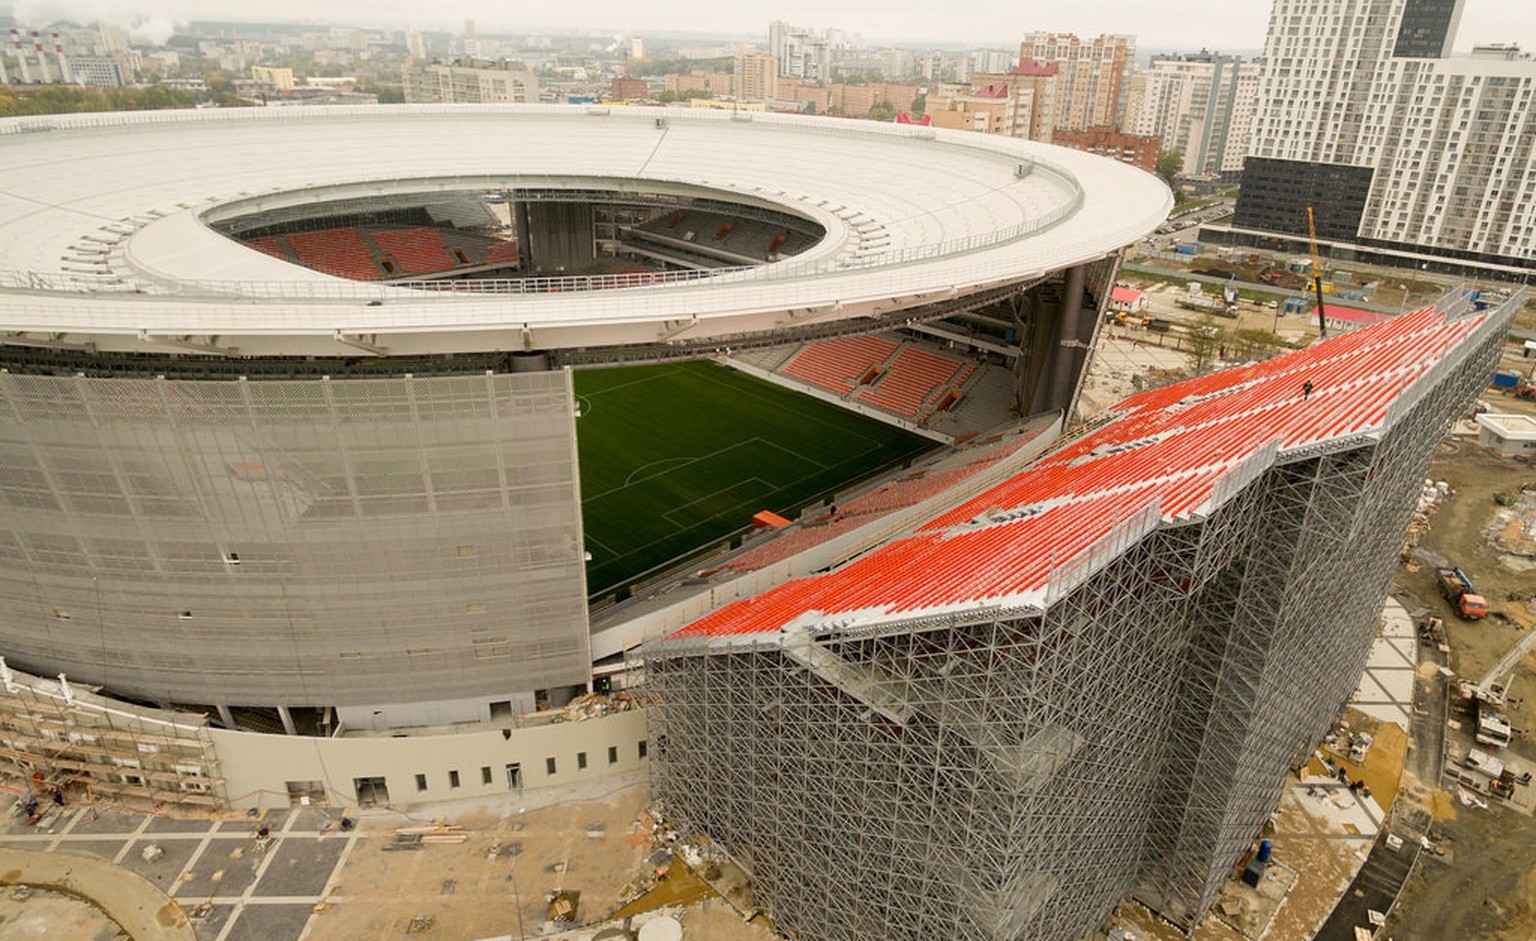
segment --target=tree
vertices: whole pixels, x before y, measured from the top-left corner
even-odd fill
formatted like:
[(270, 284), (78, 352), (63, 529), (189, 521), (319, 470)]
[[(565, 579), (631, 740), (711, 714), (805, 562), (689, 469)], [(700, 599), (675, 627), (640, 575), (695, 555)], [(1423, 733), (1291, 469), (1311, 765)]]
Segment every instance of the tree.
[(1236, 358), (1244, 360), (1257, 360), (1268, 359), (1285, 349), (1285, 345), (1272, 331), (1256, 328), (1243, 328), (1235, 331), (1231, 338), (1233, 351)]
[(914, 98), (909, 108), (910, 113), (916, 116), (921, 115), (925, 112), (926, 104), (926, 94), (920, 94)]
[(1177, 149), (1167, 149), (1159, 152), (1155, 165), (1155, 172), (1171, 189), (1175, 188), (1176, 179), (1182, 169), (1182, 153)]
[(873, 120), (887, 122), (894, 121), (896, 112), (894, 106), (887, 102), (878, 102), (871, 106), (868, 117)]
[(1207, 313), (1201, 316), (1196, 323), (1188, 327), (1183, 352), (1190, 359), (1192, 368), (1197, 372), (1202, 371), (1218, 354), (1223, 348), (1227, 339), (1224, 332), (1212, 314)]

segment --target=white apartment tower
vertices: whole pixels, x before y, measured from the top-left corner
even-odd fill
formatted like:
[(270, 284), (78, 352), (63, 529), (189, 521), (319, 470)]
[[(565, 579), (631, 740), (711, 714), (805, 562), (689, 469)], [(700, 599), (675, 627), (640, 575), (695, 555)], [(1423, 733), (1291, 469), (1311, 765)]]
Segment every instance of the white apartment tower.
[(1183, 174), (1236, 175), (1242, 171), (1259, 85), (1259, 65), (1255, 62), (1243, 62), (1235, 57), (1206, 52), (1192, 54), (1153, 57), (1149, 71), (1140, 73), (1135, 103), (1127, 109), (1126, 133), (1160, 138), (1165, 149), (1178, 149), (1183, 157)]
[(773, 21), (769, 28), (769, 54), (777, 58), (780, 76), (825, 83), (831, 81), (831, 45), (826, 37), (808, 29), (794, 26), (782, 21)]
[(1510, 46), (1481, 47), (1471, 58), (1450, 59), (1449, 54), (1464, 0), (1275, 0), (1269, 25), (1258, 101), (1234, 230), (1306, 235), (1306, 207), (1314, 206), (1319, 236), (1366, 247), (1405, 249), (1486, 264), (1536, 269), (1536, 109), (1536, 63)]

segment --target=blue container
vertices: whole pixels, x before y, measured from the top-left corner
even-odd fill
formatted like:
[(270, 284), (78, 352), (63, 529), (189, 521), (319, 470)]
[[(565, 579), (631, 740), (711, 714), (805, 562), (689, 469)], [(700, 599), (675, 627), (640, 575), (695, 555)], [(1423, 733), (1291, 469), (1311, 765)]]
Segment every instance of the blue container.
[(1519, 375), (1510, 373), (1495, 373), (1492, 378), (1492, 385), (1499, 388), (1515, 388), (1519, 383)]
[(1257, 855), (1257, 860), (1262, 863), (1269, 863), (1272, 853), (1272, 841), (1265, 839), (1260, 842)]

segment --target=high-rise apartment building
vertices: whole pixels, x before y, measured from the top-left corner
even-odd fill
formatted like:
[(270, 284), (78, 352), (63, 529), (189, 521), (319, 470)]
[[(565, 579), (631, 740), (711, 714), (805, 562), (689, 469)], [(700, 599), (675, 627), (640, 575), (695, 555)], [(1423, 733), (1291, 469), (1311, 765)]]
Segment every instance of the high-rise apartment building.
[(1055, 127), (1062, 130), (1082, 131), (1095, 126), (1121, 128), (1135, 63), (1135, 37), (1126, 35), (1103, 35), (1085, 41), (1073, 34), (1037, 32), (1025, 36), (1020, 45), (1019, 64), (1034, 62), (1059, 65), (1060, 73), (1057, 85)]
[(402, 73), (404, 97), (407, 103), (455, 103), (538, 102), (540, 90), (537, 75), (520, 62), (508, 60), (491, 61), (465, 58), (447, 64), (422, 61), (407, 62)]
[(757, 99), (772, 98), (778, 96), (778, 60), (772, 55), (754, 52), (738, 53), (734, 58), (733, 86), (736, 97), (744, 99)]
[(1448, 58), (1463, 0), (1275, 0), (1270, 20), (1256, 112), (1233, 229), (1241, 239), (1259, 231), (1305, 236), (1307, 206), (1313, 206), (1319, 237), (1370, 248), (1405, 249), (1477, 263), (1531, 269), (1536, 246), (1536, 63), (1507, 46), (1481, 48), (1470, 58)]
[(1160, 138), (1163, 148), (1179, 150), (1183, 158), (1181, 169), (1184, 174), (1233, 175), (1241, 173), (1259, 87), (1259, 64), (1208, 52), (1153, 57), (1150, 70), (1138, 74), (1132, 105), (1128, 106), (1125, 128), (1129, 134)]
[(825, 36), (808, 29), (794, 26), (782, 21), (773, 21), (769, 29), (769, 54), (777, 59), (779, 76), (819, 82), (830, 82), (832, 77), (832, 45)]

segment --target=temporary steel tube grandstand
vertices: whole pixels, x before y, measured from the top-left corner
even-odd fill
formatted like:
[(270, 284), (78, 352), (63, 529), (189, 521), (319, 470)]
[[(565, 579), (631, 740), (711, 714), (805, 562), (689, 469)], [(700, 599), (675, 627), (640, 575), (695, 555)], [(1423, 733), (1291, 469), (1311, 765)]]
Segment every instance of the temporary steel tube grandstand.
[(644, 649), (649, 688), (660, 705), (653, 720), (653, 786), (675, 824), (707, 837), (752, 873), (755, 895), (779, 927), (807, 940), (924, 937), (994, 941), (1079, 938), (1129, 895), (1183, 926), (1194, 925), (1277, 804), (1286, 772), (1301, 763), (1356, 685), (1376, 633), (1379, 611), (1419, 484), (1445, 426), (1472, 402), (1496, 356), (1519, 298), (1494, 311), (1471, 311), (1457, 299), (1281, 357), (1138, 394), (1118, 404), (1111, 420), (983, 494), (836, 570), (795, 580), (720, 609)]

